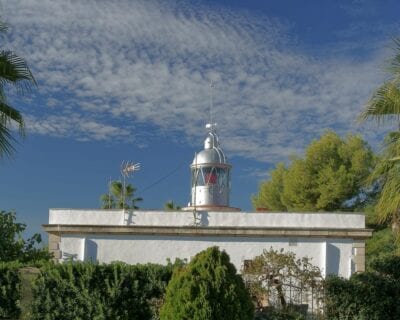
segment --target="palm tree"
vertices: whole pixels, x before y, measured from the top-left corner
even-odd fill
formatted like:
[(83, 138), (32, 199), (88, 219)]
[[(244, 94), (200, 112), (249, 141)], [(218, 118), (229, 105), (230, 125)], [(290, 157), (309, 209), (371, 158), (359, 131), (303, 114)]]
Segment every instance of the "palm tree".
[[(15, 140), (10, 130), (15, 123), (18, 127), (20, 136), (24, 136), (24, 123), (23, 118), (20, 112), (8, 103), (5, 92), (8, 88), (13, 87), (20, 92), (30, 89), (32, 85), (36, 84), (33, 76), (25, 60), (18, 56), (14, 52), (7, 50), (1, 50), (0, 53), (0, 158), (11, 155), (14, 150), (12, 144)], [(0, 32), (4, 32), (8, 29), (4, 23), (0, 21)]]
[[(369, 178), (369, 182), (373, 184), (377, 184), (382, 188), (375, 207), (378, 218), (381, 222), (385, 222), (390, 221), (392, 225), (392, 230), (399, 242), (400, 240), (400, 141), (400, 121), (399, 123), (399, 131), (389, 133), (385, 138), (383, 155)], [(395, 49), (395, 54), (389, 61), (387, 69), (391, 77), (376, 90), (359, 116), (359, 120), (364, 121), (370, 119), (374, 119), (379, 124), (385, 123), (392, 120), (400, 120), (400, 39), (394, 39)]]
[(368, 102), (359, 116), (359, 120), (364, 121), (368, 119), (373, 119), (380, 123), (394, 119), (399, 121), (400, 115), (400, 38), (394, 40), (395, 48), (394, 47), (395, 55), (389, 60), (386, 68), (390, 76), (389, 79), (376, 90)]
[(175, 203), (171, 200), (167, 202), (166, 202), (164, 206), (164, 209), (168, 211), (177, 211), (181, 210), (181, 207), (179, 205), (175, 205)]
[(397, 159), (400, 152), (400, 132), (390, 132), (385, 138), (384, 145), (384, 152), (370, 176), (368, 180), (371, 185), (378, 185), (380, 188), (380, 193), (375, 206), (375, 211), (377, 214), (378, 221), (382, 223), (387, 222), (391, 222), (392, 230), (395, 236), (400, 241), (400, 171), (400, 163)]
[(102, 206), (103, 209), (114, 209), (112, 208), (121, 209), (140, 209), (136, 204), (144, 199), (140, 197), (134, 197), (134, 192), (135, 194), (136, 189), (133, 185), (129, 184), (125, 185), (125, 189), (122, 182), (118, 181), (111, 181), (109, 188), (109, 194), (104, 194), (101, 196)]

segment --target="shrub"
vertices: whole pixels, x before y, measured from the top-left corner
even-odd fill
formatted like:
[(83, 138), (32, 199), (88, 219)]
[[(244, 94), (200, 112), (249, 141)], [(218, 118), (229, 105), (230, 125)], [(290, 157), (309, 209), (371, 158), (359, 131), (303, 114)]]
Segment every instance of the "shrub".
[(267, 308), (261, 312), (256, 313), (255, 320), (305, 320), (306, 318), (307, 317), (300, 313), (290, 309), (291, 308), (282, 309), (271, 307), (272, 308)]
[(166, 267), (159, 265), (129, 265), (122, 263), (116, 263), (105, 265), (89, 263), (67, 263), (58, 265), (44, 267), (36, 282), (33, 292), (34, 298), (32, 313), (32, 319), (61, 320), (79, 319), (84, 320), (100, 319), (141, 320), (152, 319), (154, 312), (150, 304), (152, 300), (161, 298), (172, 273), (172, 264)]
[(336, 320), (349, 319), (363, 320), (366, 319), (400, 319), (400, 307), (398, 304), (400, 297), (400, 282), (398, 266), (400, 261), (400, 257), (386, 257), (377, 260), (371, 264), (372, 271), (353, 275), (349, 280), (333, 277), (328, 278), (326, 282), (326, 311), (328, 319)]
[(17, 319), (21, 312), (19, 304), (20, 298), (20, 284), (21, 282), (19, 274), (19, 270), (20, 265), (16, 263), (0, 263), (0, 319)]
[(201, 320), (248, 320), (253, 319), (253, 306), (249, 295), (245, 287), (242, 279), (237, 273), (227, 254), (216, 247), (211, 247), (195, 256), (189, 264), (181, 268), (175, 269), (171, 280), (168, 285), (164, 304), (161, 310), (160, 319), (165, 320), (178, 320), (182, 319)]

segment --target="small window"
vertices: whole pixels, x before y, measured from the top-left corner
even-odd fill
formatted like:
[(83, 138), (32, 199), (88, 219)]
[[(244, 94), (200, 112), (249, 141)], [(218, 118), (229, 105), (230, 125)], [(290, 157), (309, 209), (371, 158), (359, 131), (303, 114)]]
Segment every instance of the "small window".
[(250, 268), (252, 263), (252, 260), (246, 260), (248, 259), (244, 260), (243, 261), (243, 271), (249, 271)]

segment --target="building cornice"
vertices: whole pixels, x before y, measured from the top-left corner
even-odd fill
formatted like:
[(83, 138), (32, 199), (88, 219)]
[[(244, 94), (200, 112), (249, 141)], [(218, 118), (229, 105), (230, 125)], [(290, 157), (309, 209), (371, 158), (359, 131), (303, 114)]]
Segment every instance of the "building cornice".
[(119, 225), (86, 225), (46, 224), (42, 225), (44, 230), (50, 234), (93, 234), (126, 235), (147, 235), (170, 236), (227, 237), (289, 237), (334, 238), (344, 238), (365, 240), (372, 236), (373, 229), (344, 229), (322, 228), (283, 228), (249, 227), (216, 227), (194, 226), (147, 226), (127, 225), (123, 226)]

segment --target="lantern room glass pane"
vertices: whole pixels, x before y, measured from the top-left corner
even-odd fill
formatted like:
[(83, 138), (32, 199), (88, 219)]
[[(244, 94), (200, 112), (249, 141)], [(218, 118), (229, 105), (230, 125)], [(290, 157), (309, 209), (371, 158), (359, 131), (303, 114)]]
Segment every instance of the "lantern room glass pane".
[(199, 186), (213, 185), (217, 185), (220, 187), (229, 187), (229, 168), (207, 167), (200, 168), (192, 168), (192, 187)]

